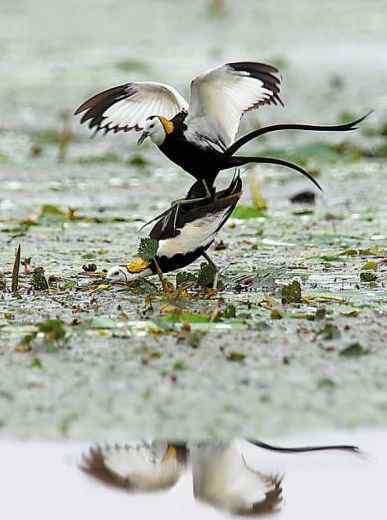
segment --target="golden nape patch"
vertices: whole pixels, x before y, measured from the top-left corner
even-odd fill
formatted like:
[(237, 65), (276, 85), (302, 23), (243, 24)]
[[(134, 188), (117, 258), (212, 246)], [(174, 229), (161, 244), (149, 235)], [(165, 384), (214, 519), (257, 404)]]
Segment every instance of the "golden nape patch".
[(163, 126), (165, 131), (167, 134), (171, 134), (174, 130), (174, 126), (173, 122), (166, 118), (162, 116), (159, 116), (159, 119)]
[(163, 457), (162, 462), (166, 462), (172, 459), (175, 459), (177, 455), (177, 454), (176, 450), (174, 446), (168, 446), (168, 447)]
[(151, 263), (150, 261), (147, 261), (140, 257), (134, 257), (132, 261), (127, 264), (127, 270), (131, 273), (137, 273), (142, 271), (148, 267)]

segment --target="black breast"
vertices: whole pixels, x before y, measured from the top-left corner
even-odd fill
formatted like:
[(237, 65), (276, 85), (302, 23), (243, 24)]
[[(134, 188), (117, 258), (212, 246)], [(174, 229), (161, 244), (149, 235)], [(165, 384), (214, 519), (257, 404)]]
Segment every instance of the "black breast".
[(166, 136), (165, 141), (158, 147), (167, 157), (193, 176), (197, 180), (205, 179), (210, 181), (209, 185), (219, 172), (223, 165), (224, 159), (222, 153), (217, 151), (203, 141), (203, 145), (200, 145), (196, 142), (187, 140), (184, 133), (187, 127), (184, 122), (187, 113), (179, 113), (171, 120), (174, 124), (174, 131)]

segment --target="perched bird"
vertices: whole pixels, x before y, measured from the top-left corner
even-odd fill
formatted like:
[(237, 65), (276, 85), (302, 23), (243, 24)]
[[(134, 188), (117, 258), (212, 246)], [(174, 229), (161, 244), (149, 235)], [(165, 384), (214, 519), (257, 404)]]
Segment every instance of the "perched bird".
[[(213, 199), (201, 202), (189, 200), (189, 204), (183, 205), (178, 214), (171, 208), (162, 214), (150, 232), (149, 237), (158, 241), (158, 249), (154, 261), (145, 261), (139, 257), (135, 257), (127, 266), (114, 266), (107, 272), (107, 279), (113, 282), (129, 282), (158, 273), (158, 269), (164, 273), (185, 267), (203, 256), (216, 272), (216, 267), (206, 252), (215, 239), (216, 235), (228, 220), (242, 194), (242, 182), (238, 173), (227, 188), (216, 193)], [(191, 189), (188, 195), (192, 194)]]
[(195, 188), (198, 198), (213, 197), (215, 193), (214, 181), (221, 170), (237, 167), (250, 163), (271, 163), (289, 167), (305, 175), (320, 189), (318, 182), (302, 167), (278, 158), (236, 156), (235, 152), (250, 140), (265, 133), (282, 129), (292, 129), (334, 131), (345, 131), (353, 129), (363, 118), (347, 124), (330, 126), (294, 125), (277, 125), (257, 130), (235, 141), (241, 118), (247, 112), (258, 108), (263, 105), (283, 104), (280, 97), (280, 82), (277, 69), (270, 65), (253, 62), (234, 62), (217, 67), (199, 75), (191, 83), (190, 105), (173, 87), (160, 83), (148, 81), (140, 82), (131, 82), (111, 88), (92, 97), (85, 102), (76, 110), (75, 115), (84, 112), (80, 123), (89, 122), (89, 128), (104, 132), (127, 132), (131, 130), (143, 131), (137, 143), (141, 144), (148, 136), (168, 158), (180, 166), (197, 180), (201, 186)]

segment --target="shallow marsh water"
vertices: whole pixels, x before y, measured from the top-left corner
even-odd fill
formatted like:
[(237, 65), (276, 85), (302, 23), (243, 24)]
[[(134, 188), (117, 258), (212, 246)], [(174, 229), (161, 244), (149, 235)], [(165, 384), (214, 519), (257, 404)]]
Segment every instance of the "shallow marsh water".
[[(360, 282), (360, 271), (366, 262), (377, 262), (387, 255), (387, 192), (385, 159), (353, 159), (301, 151), (306, 142), (343, 142), (343, 136), (277, 135), (264, 142), (264, 148), (280, 146), (320, 172), (318, 179), (325, 189), (315, 206), (290, 205), (289, 197), (308, 187), (305, 181), (294, 173), (267, 168), (255, 169), (270, 208), (266, 214), (250, 219), (233, 219), (220, 236), (228, 247), (211, 255), (224, 271), (226, 289), (216, 298), (183, 302), (185, 311), (200, 313), (188, 338), (176, 338), (181, 322), (171, 323), (165, 304), (155, 297), (151, 309), (143, 296), (116, 288), (81, 291), (93, 281), (82, 274), (82, 265), (94, 262), (100, 270), (129, 258), (137, 250), (139, 224), (185, 193), (191, 181), (149, 146), (137, 150), (128, 135), (89, 139), (88, 132), (73, 121), (74, 142), (70, 144), (65, 163), (57, 163), (59, 133), (63, 129), (62, 111), (71, 111), (89, 94), (132, 78), (158, 78), (182, 87), (192, 75), (210, 65), (233, 59), (257, 59), (282, 63), (286, 109), (259, 110), (244, 126), (271, 121), (334, 122), (344, 110), (361, 114), (374, 107), (377, 113), (363, 126), (376, 129), (386, 118), (387, 49), (383, 20), (384, 3), (375, 1), (365, 12), (362, 2), (327, 3), (327, 10), (306, 9), (303, 2), (294, 3), (291, 25), (280, 4), (245, 3), (243, 10), (228, 2), (224, 16), (209, 17), (206, 2), (171, 2), (180, 14), (171, 20), (163, 1), (136, 4), (136, 24), (127, 5), (114, 1), (77, 3), (77, 17), (72, 16), (73, 3), (42, 2), (42, 10), (27, 0), (16, 3), (3, 0), (0, 10), (0, 73), (8, 79), (0, 85), (2, 116), (0, 123), (0, 271), (5, 273), (8, 288), (16, 245), (21, 243), (23, 256), (32, 257), (32, 266), (43, 265), (47, 274), (58, 277), (57, 286), (48, 292), (30, 291), (30, 276), (20, 277), (20, 298), (3, 292), (0, 302), (0, 431), (3, 436), (92, 439), (180, 435), (269, 435), (292, 430), (301, 422), (306, 429), (383, 425), (387, 421), (386, 365), (387, 264), (378, 265), (376, 282)], [(20, 341), (47, 318), (64, 320), (65, 340), (51, 344), (39, 334), (26, 353), (19, 350)], [(295, 279), (301, 281), (303, 302), (291, 305), (281, 304), (281, 286)], [(357, 131), (344, 139), (371, 150), (386, 142), (382, 135), (370, 136)], [(35, 226), (22, 223), (48, 203), (64, 211), (44, 214)], [(228, 304), (236, 306), (236, 318), (221, 318)], [(66, 212), (70, 206), (87, 218), (70, 220)], [(190, 19), (188, 36), (181, 37), (181, 19)], [(246, 181), (243, 203), (250, 204), (249, 187)], [(134, 153), (146, 162), (127, 164)], [(220, 320), (208, 321), (218, 304)], [(321, 27), (310, 23), (318, 14)], [(40, 30), (43, 20), (49, 20), (45, 31)], [(332, 11), (339, 10), (333, 23)], [(160, 45), (166, 45), (161, 58)]]

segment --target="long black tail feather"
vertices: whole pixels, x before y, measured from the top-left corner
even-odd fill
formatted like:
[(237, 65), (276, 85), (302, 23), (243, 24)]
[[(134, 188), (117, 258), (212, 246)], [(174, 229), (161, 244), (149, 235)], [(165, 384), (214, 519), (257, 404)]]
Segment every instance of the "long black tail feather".
[(338, 445), (316, 446), (290, 447), (289, 448), (270, 445), (261, 441), (248, 439), (248, 442), (254, 445), (271, 451), (275, 451), (285, 453), (299, 453), (321, 451), (335, 450), (352, 452), (355, 453), (359, 453), (360, 451), (358, 447), (353, 445)]
[(225, 152), (226, 155), (232, 155), (244, 145), (248, 142), (255, 138), (263, 135), (267, 133), (279, 130), (297, 130), (320, 131), (348, 131), (357, 129), (356, 125), (360, 123), (370, 115), (373, 111), (371, 111), (354, 121), (348, 123), (336, 125), (317, 125), (295, 124), (281, 124), (264, 127), (249, 133), (239, 139), (228, 148)]
[(281, 159), (276, 158), (258, 157), (251, 157), (233, 156), (233, 159), (237, 160), (234, 166), (239, 166), (250, 163), (260, 163), (275, 164), (288, 167), (297, 171), (307, 177), (318, 189), (322, 191), (322, 189), (320, 185), (308, 172), (298, 165)]

